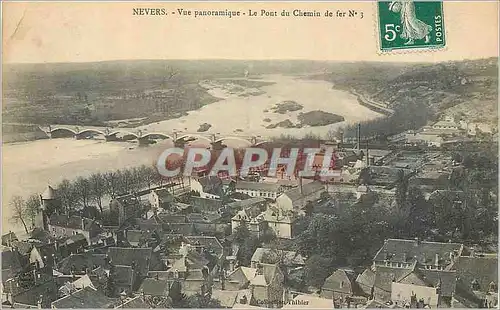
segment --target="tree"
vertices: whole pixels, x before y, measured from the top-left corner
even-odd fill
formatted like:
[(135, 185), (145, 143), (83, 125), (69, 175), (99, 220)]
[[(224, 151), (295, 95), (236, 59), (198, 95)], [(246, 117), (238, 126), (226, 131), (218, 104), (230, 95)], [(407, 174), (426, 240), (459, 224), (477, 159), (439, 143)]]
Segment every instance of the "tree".
[(57, 197), (60, 201), (65, 213), (67, 213), (72, 209), (74, 208), (75, 202), (76, 204), (78, 198), (75, 189), (73, 185), (69, 180), (65, 179), (56, 187), (56, 193)]
[(185, 302), (186, 308), (222, 308), (222, 307), (219, 301), (215, 299), (211, 298), (211, 296), (207, 295), (202, 295), (198, 293), (197, 294), (187, 297)]
[(31, 226), (35, 228), (35, 219), (39, 211), (40, 207), (40, 198), (37, 194), (33, 194), (28, 197), (28, 198), (26, 202), (26, 215), (27, 219), (31, 221)]
[(406, 203), (406, 202), (408, 187), (408, 179), (405, 175), (404, 171), (402, 169), (398, 171), (398, 179), (396, 185), (396, 201), (398, 208), (403, 209)]
[(76, 199), (77, 202), (84, 208), (86, 208), (89, 204), (91, 197), (91, 184), (89, 180), (83, 177), (78, 177), (74, 183), (74, 192)]
[(26, 205), (24, 199), (20, 196), (13, 196), (9, 204), (12, 211), (12, 215), (11, 219), (15, 222), (20, 222), (22, 223), (26, 233), (29, 234), (29, 231), (26, 222), (26, 220), (29, 216), (29, 212), (26, 207)]
[(90, 196), (91, 200), (97, 204), (99, 208), (101, 213), (103, 212), (102, 201), (102, 199), (106, 193), (105, 180), (104, 176), (100, 173), (95, 173), (90, 176)]
[(118, 193), (119, 195), (119, 177), (117, 172), (112, 171), (105, 174), (104, 175), (105, 187), (105, 191), (111, 198), (115, 198)]
[(239, 245), (239, 251), (238, 249), (237, 259), (240, 265), (249, 266), (251, 262), (251, 258), (256, 249), (259, 247), (259, 240), (255, 236), (251, 235), (246, 225), (242, 224), (237, 227), (234, 236), (234, 242)]
[(304, 273), (305, 279), (306, 284), (312, 286), (316, 288), (320, 288), (324, 283), (325, 279), (332, 273), (334, 269), (332, 265), (332, 261), (328, 258), (318, 255), (314, 255), (307, 259), (304, 269)]

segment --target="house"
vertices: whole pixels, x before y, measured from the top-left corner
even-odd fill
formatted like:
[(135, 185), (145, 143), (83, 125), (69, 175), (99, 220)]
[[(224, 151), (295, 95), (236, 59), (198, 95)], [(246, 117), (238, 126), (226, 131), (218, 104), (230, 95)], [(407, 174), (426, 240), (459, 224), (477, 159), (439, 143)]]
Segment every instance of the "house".
[(277, 249), (261, 248), (257, 248), (252, 256), (251, 260), (251, 264), (252, 268), (256, 268), (259, 264), (264, 263), (277, 263), (279, 262), (288, 269), (294, 269), (299, 268), (305, 266), (305, 258), (300, 254), (294, 251), (290, 251)]
[(253, 205), (237, 212), (236, 215), (231, 218), (231, 224), (232, 232), (235, 233), (238, 227), (242, 225), (246, 225), (249, 231), (255, 236), (259, 237), (263, 234), (266, 229), (267, 225), (261, 215), (261, 205)]
[(152, 233), (153, 232), (140, 230), (124, 229), (121, 234), (118, 234), (119, 238), (118, 239), (120, 243), (118, 243), (122, 246), (131, 247), (141, 247), (146, 246), (147, 248), (148, 242), (152, 237)]
[(224, 193), (223, 187), (223, 183), (221, 179), (215, 176), (203, 176), (203, 177), (191, 179), (190, 187), (191, 185), (191, 190), (199, 193), (201, 198), (218, 199), (222, 197)]
[(184, 238), (188, 244), (197, 251), (201, 253), (205, 251), (212, 254), (216, 256), (218, 260), (222, 259), (224, 255), (224, 247), (216, 237), (206, 236), (185, 236)]
[(153, 231), (160, 232), (163, 230), (162, 225), (162, 221), (160, 221), (158, 217), (152, 217), (148, 219), (138, 218), (135, 219), (137, 227), (141, 230), (148, 231)]
[[(439, 288), (439, 306), (450, 306), (455, 293), (457, 272), (454, 266), (464, 250), (463, 244), (449, 243), (427, 242), (418, 240), (388, 239), (374, 257), (372, 266), (357, 277), (356, 281), (364, 294), (381, 301), (389, 301), (394, 297), (392, 293), (392, 284), (397, 283)], [(404, 288), (409, 286), (398, 286), (398, 289)], [(426, 298), (433, 297), (425, 294)], [(404, 297), (408, 295), (400, 294)]]
[(65, 237), (58, 239), (54, 241), (54, 245), (60, 257), (66, 257), (70, 255), (82, 252), (86, 249), (88, 249), (88, 245), (89, 245), (85, 236), (81, 234), (76, 234), (69, 237)]
[(88, 275), (85, 275), (72, 282), (68, 282), (59, 288), (59, 294), (64, 296), (69, 295), (78, 290), (87, 287), (89, 287), (93, 289), (97, 289)]
[(3, 246), (11, 247), (14, 242), (19, 241), (16, 235), (16, 234), (11, 231), (9, 233), (2, 235), (2, 241), (1, 241)]
[(137, 271), (139, 275), (145, 277), (150, 269), (151, 266), (155, 259), (154, 255), (152, 255), (152, 248), (137, 248), (115, 247), (110, 247), (107, 254), (109, 259), (109, 263), (116, 266), (118, 265), (131, 267), (133, 266)]
[(354, 164), (360, 157), (359, 151), (357, 150), (342, 149), (340, 150), (339, 150), (335, 153), (336, 157), (336, 166), (340, 168), (348, 166)]
[(276, 183), (255, 182), (243, 181), (238, 181), (235, 186), (235, 192), (245, 194), (251, 197), (260, 197), (270, 199), (275, 199), (285, 190), (280, 184)]
[(143, 296), (152, 297), (164, 297), (168, 296), (169, 288), (169, 284), (167, 280), (165, 279), (147, 278), (145, 279), (144, 279), (139, 289), (139, 293), (140, 291)]
[(178, 281), (184, 294), (191, 295), (198, 293), (204, 294), (208, 292), (211, 286), (211, 279), (209, 265), (212, 263), (204, 257), (203, 254), (197, 252), (188, 244), (183, 243), (179, 250), (179, 254), (168, 256), (168, 278), (172, 281)]
[(422, 269), (415, 263), (412, 269), (398, 268), (377, 266), (373, 269), (375, 276), (372, 283), (358, 277), (357, 281), (365, 287), (371, 287), (370, 291), (371, 297), (384, 302), (391, 301), (392, 296), (393, 283), (397, 283), (427, 287), (439, 288), (440, 307), (451, 305), (451, 301), (455, 293), (456, 283), (456, 272), (452, 270), (434, 270)]
[(256, 276), (257, 272), (257, 268), (251, 268), (243, 266), (239, 266), (234, 270), (227, 275), (221, 272), (218, 278), (214, 278), (214, 287), (218, 289), (232, 291), (237, 291), (248, 288), (252, 279)]
[(51, 303), (51, 308), (54, 309), (86, 308), (109, 308), (119, 301), (117, 298), (110, 298), (104, 295), (104, 294), (101, 290), (97, 290), (90, 287), (86, 287), (71, 294), (58, 299)]
[(90, 270), (93, 270), (99, 267), (106, 267), (106, 269), (109, 269), (109, 265), (106, 258), (106, 254), (97, 254), (90, 252), (86, 252), (79, 254), (73, 254), (59, 261), (55, 267), (56, 270), (61, 273), (66, 275), (77, 274), (84, 274), (89, 273)]
[(449, 188), (451, 174), (450, 172), (434, 169), (431, 167), (429, 167), (417, 173), (415, 177), (411, 179), (410, 183), (412, 186), (429, 187), (433, 189), (441, 189), (443, 190)]
[(211, 298), (218, 300), (222, 308), (234, 308), (235, 304), (247, 305), (251, 300), (251, 292), (249, 289), (237, 290), (238, 291), (220, 290), (216, 289), (211, 292)]
[(78, 216), (73, 216), (61, 215), (53, 214), (49, 219), (48, 227), (51, 234), (56, 237), (70, 237), (74, 236), (78, 234), (85, 236), (87, 243), (90, 244), (92, 243), (92, 239), (99, 235), (103, 231), (100, 225), (94, 220)]
[(43, 245), (35, 245), (32, 249), (30, 253), (29, 259), (29, 263), (33, 265), (38, 270), (45, 270), (52, 273), (52, 269), (56, 264), (58, 258), (58, 254), (54, 245), (55, 244), (47, 244)]
[(295, 220), (295, 217), (292, 211), (284, 211), (280, 209), (276, 208), (269, 207), (266, 211), (262, 212), (259, 216), (266, 223), (268, 228), (272, 230), (278, 238), (290, 239), (294, 236), (292, 228)]
[[(431, 308), (438, 308), (440, 305), (440, 298), (439, 287), (430, 287), (423, 285), (409, 284), (393, 282), (391, 285), (391, 301), (398, 305), (406, 307), (411, 307), (413, 304), (413, 308), (423, 308), (427, 306)], [(416, 306), (419, 302), (421, 304)]]
[(360, 182), (366, 185), (388, 186), (389, 187), (394, 186), (402, 177), (406, 177), (412, 173), (412, 170), (403, 168), (396, 168), (388, 166), (370, 166), (362, 170), (360, 174)]
[(217, 235), (224, 234), (225, 230), (228, 225), (222, 219), (221, 215), (216, 213), (217, 214), (211, 213), (190, 213), (187, 217), (188, 222), (194, 224), (194, 229), (197, 234), (206, 235)]
[(147, 309), (152, 307), (151, 302), (151, 301), (148, 297), (140, 295), (136, 295), (138, 296), (131, 297), (124, 300), (120, 300), (120, 301), (117, 305), (116, 303), (114, 309), (126, 308), (135, 309)]
[(129, 294), (137, 289), (142, 279), (142, 277), (136, 263), (132, 263), (132, 266), (120, 265), (111, 265), (109, 272), (109, 278), (112, 278), (114, 281), (114, 286), (117, 293), (122, 294)]
[(395, 239), (388, 239), (376, 254), (373, 260), (373, 265), (398, 268), (411, 268), (415, 261), (425, 269), (434, 270), (444, 270), (455, 262), (456, 259), (461, 255), (464, 248), (462, 244), (454, 243), (448, 243), (428, 242), (417, 239), (413, 240)]
[(327, 299), (332, 300), (349, 297), (356, 295), (360, 295), (361, 291), (358, 286), (356, 282), (356, 275), (353, 270), (347, 269), (337, 269), (334, 273), (327, 278), (322, 286), (320, 296)]
[(319, 181), (315, 181), (305, 184), (301, 184), (297, 187), (286, 191), (277, 198), (276, 201), (279, 209), (283, 211), (295, 211), (304, 209), (306, 205), (310, 202), (319, 200), (321, 196), (326, 192), (325, 186)]
[(139, 213), (140, 213), (141, 209), (138, 199), (132, 194), (129, 194), (121, 196), (115, 198), (110, 201), (110, 210), (112, 214), (116, 214), (118, 218), (118, 226), (122, 225), (125, 221), (131, 218), (138, 217)]
[(170, 191), (166, 188), (163, 188), (159, 189), (151, 190), (148, 199), (150, 203), (153, 210), (165, 209), (169, 209), (171, 205), (174, 201), (174, 197)]
[(282, 304), (282, 300), (284, 289), (284, 274), (278, 266), (274, 264), (259, 264), (257, 268), (256, 276), (250, 281), (250, 286), (256, 305), (271, 307), (280, 307)]
[(261, 197), (252, 197), (254, 198), (250, 198), (242, 200), (235, 201), (227, 204), (227, 206), (231, 213), (234, 214), (238, 211), (257, 205), (258, 206), (260, 210), (265, 210), (267, 203), (266, 199)]
[(190, 203), (194, 212), (213, 213), (220, 213), (223, 207), (223, 201), (219, 199), (211, 198), (206, 198), (194, 196), (190, 196)]
[(20, 276), (15, 279), (10, 280), (4, 287), (4, 293), (7, 297), (7, 300), (11, 305), (16, 304), (28, 305), (29, 307), (46, 308), (50, 307), (51, 302), (57, 299), (58, 289), (57, 284), (52, 275), (41, 273), (34, 271), (30, 271), (19, 275)]
[(479, 307), (495, 308), (498, 304), (498, 259), (497, 254), (482, 254), (472, 253), (467, 256), (460, 256), (455, 264), (458, 278), (457, 283), (457, 294), (454, 296), (464, 302), (467, 300), (467, 304)]

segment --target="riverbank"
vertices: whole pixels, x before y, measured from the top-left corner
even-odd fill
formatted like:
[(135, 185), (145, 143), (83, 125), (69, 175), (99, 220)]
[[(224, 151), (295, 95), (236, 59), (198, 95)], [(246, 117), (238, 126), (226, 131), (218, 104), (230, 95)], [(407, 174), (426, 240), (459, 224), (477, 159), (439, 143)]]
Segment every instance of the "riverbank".
[(385, 105), (381, 103), (376, 102), (359, 93), (355, 90), (351, 88), (349, 91), (352, 94), (357, 97), (357, 100), (359, 104), (370, 109), (375, 112), (389, 116), (393, 114), (394, 112), (395, 111), (389, 108)]

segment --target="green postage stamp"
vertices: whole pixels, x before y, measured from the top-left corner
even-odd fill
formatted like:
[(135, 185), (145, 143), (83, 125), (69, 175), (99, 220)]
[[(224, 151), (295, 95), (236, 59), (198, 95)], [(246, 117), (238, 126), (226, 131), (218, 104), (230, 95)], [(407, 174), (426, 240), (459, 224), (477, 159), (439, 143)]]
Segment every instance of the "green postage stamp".
[(443, 5), (442, 1), (420, 1), (405, 0), (401, 1), (378, 1), (378, 18), (380, 47), (383, 52), (387, 51), (423, 48), (430, 49), (442, 48), (446, 45), (444, 18), (443, 13)]

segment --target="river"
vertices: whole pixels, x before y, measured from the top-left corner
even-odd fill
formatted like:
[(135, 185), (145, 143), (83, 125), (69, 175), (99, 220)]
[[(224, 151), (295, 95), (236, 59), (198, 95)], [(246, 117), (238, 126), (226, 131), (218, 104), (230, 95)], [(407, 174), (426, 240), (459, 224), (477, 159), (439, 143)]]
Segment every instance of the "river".
[[(325, 81), (299, 79), (287, 76), (272, 75), (262, 78), (276, 83), (260, 88), (266, 93), (256, 96), (242, 97), (225, 93), (219, 89), (208, 90), (211, 94), (225, 99), (209, 105), (180, 118), (143, 126), (145, 131), (170, 131), (177, 130), (195, 132), (202, 123), (212, 124), (211, 132), (230, 134), (239, 129), (238, 134), (247, 135), (277, 136), (283, 134), (301, 135), (311, 132), (324, 135), (330, 128), (383, 116), (361, 105), (352, 94), (332, 88), (332, 84)], [(13, 223), (9, 220), (11, 216), (8, 203), (14, 195), (28, 196), (34, 193), (41, 193), (49, 184), (55, 186), (65, 178), (73, 179), (79, 176), (86, 176), (94, 172), (102, 172), (153, 163), (162, 150), (172, 145), (170, 141), (166, 141), (147, 147), (138, 147), (134, 144), (123, 142), (106, 142), (99, 140), (49, 139), (29, 142), (6, 144), (2, 145), (2, 232), (11, 230), (22, 234), (23, 230), (22, 225)], [(283, 128), (265, 129), (266, 125), (289, 119), (295, 123), (300, 112), (307, 112), (313, 110), (320, 110), (344, 116), (346, 121), (329, 126), (287, 129)], [(263, 111), (284, 100), (293, 100), (304, 106), (303, 110), (282, 114)], [(269, 118), (272, 122), (264, 122), (264, 118)], [(225, 144), (232, 145), (231, 141)]]

